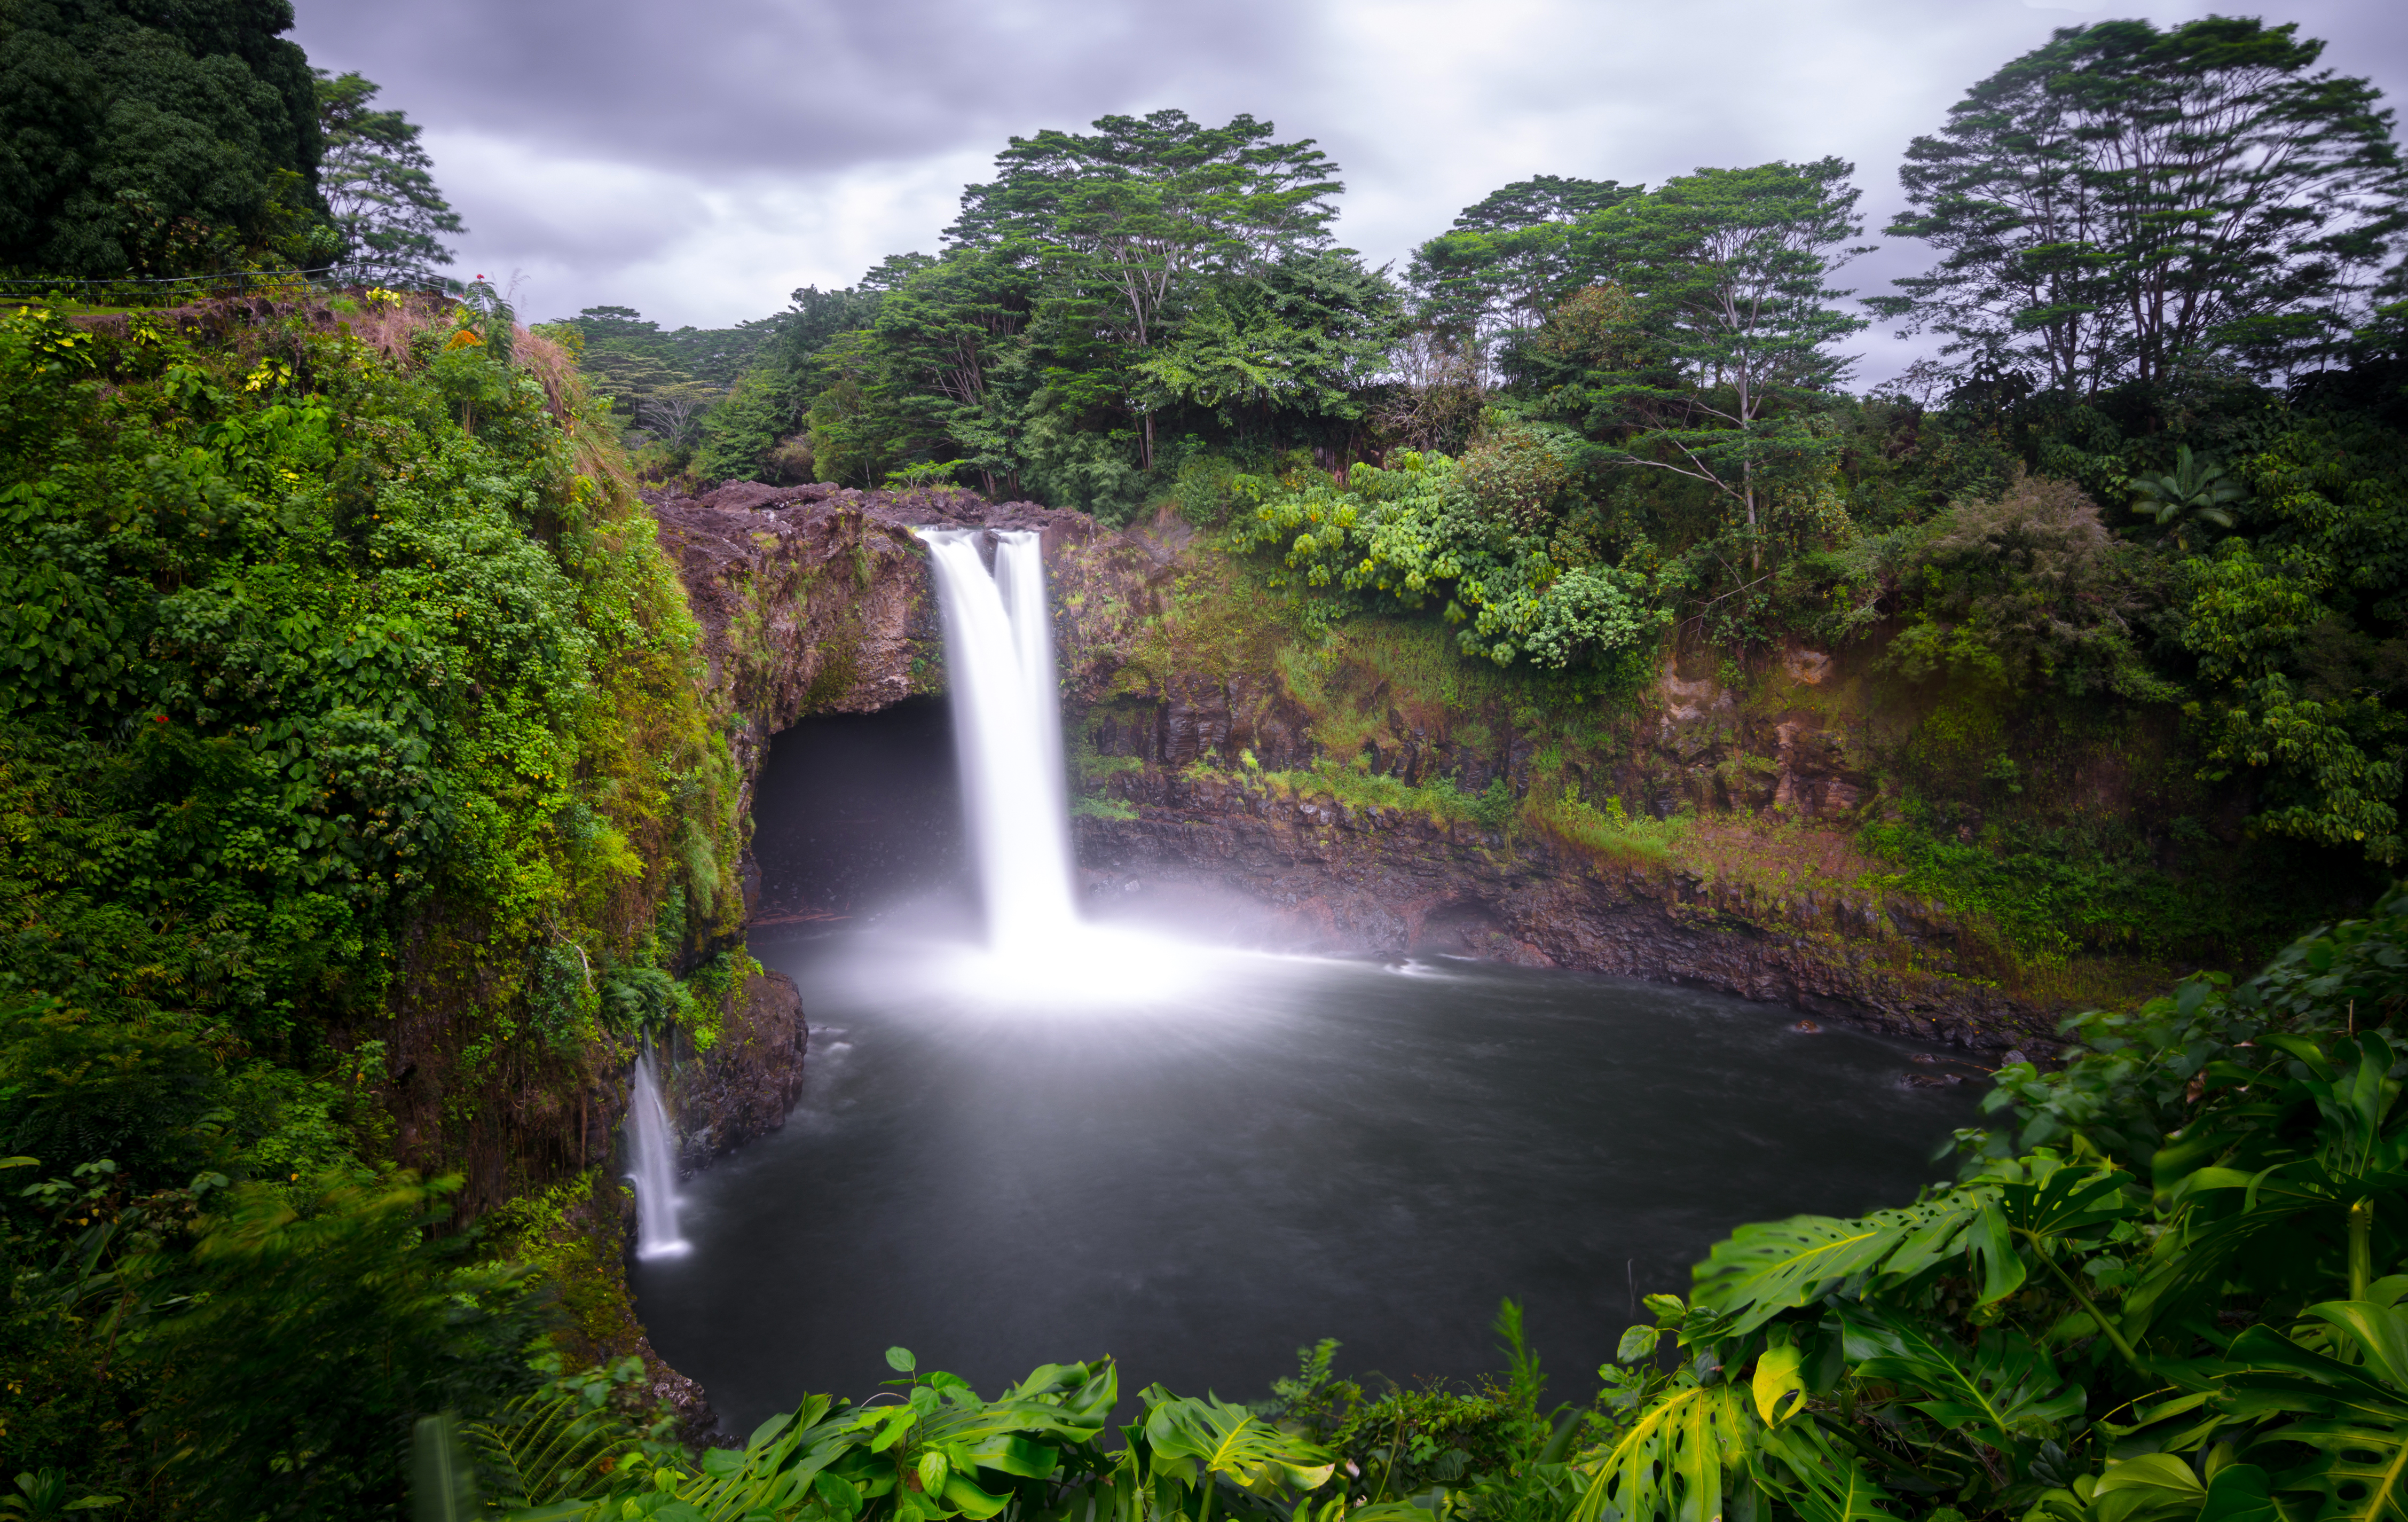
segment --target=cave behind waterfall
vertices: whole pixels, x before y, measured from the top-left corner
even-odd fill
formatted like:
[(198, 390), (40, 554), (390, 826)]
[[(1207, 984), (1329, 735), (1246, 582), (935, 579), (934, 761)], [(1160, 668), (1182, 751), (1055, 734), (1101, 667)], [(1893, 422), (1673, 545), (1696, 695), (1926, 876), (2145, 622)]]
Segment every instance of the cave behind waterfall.
[(931, 897), (952, 899), (968, 891), (962, 811), (950, 710), (942, 698), (914, 698), (876, 713), (808, 718), (776, 736), (755, 790), (753, 853), (763, 874), (756, 925), (782, 925), (864, 919), (899, 903)]

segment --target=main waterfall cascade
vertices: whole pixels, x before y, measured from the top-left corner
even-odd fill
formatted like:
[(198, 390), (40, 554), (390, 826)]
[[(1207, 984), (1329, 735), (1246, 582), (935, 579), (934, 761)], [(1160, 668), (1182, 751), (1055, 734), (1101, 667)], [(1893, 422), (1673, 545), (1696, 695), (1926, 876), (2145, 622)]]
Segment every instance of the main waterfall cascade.
[(992, 574), (979, 553), (980, 530), (914, 529), (928, 545), (939, 596), (966, 810), (994, 950), (1023, 954), (1060, 942), (1079, 928), (1074, 903), (1055, 668), (1039, 535), (1030, 531), (998, 532)]
[(651, 1054), (648, 1050), (637, 1061), (631, 1088), (629, 1124), (634, 1168), (630, 1175), (638, 1199), (638, 1257), (649, 1258), (683, 1255), (690, 1246), (679, 1232), (674, 1136), (663, 1104)]

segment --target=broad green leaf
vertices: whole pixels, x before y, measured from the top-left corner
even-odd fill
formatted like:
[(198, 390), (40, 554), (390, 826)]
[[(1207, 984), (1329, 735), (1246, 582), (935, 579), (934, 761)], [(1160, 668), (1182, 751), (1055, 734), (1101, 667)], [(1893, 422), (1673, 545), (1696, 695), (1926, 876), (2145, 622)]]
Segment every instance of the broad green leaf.
[(2319, 1451), (2318, 1460), (2286, 1476), (2286, 1488), (2313, 1488), (2325, 1498), (2317, 1515), (2330, 1522), (2400, 1522), (2408, 1517), (2408, 1421), (2380, 1423), (2343, 1418), (2294, 1423), (2275, 1430), (2269, 1438), (2302, 1443)]
[(1730, 1335), (1745, 1335), (1784, 1311), (1802, 1306), (1860, 1276), (1870, 1278), (1903, 1250), (1902, 1272), (1917, 1272), (1962, 1249), (1961, 1238), (1985, 1203), (1983, 1195), (1960, 1188), (1926, 1204), (1877, 1213), (1855, 1221), (1802, 1215), (1783, 1222), (1744, 1226), (1713, 1248), (1707, 1261), (1697, 1269), (1695, 1299), (1699, 1305), (1731, 1316)]
[(2365, 1301), (2338, 1300), (2310, 1306), (2309, 1314), (2329, 1323), (2352, 1339), (2363, 1352), (2369, 1367), (2395, 1389), (2408, 1394), (2408, 1315), (2395, 1309)]
[(1610, 1512), (1620, 1522), (1713, 1522), (1722, 1516), (1725, 1472), (1742, 1459), (1748, 1429), (1748, 1396), (1735, 1386), (1692, 1386), (1670, 1391), (1647, 1410), (1612, 1449), (1574, 1465), (1593, 1476), (1568, 1522), (1605, 1522)]
[(2204, 1500), (2205, 1489), (2189, 1465), (2172, 1454), (2149, 1454), (2110, 1463), (2104, 1473), (2099, 1477), (2093, 1497), (2121, 1490), (2138, 1489), (2163, 1492), (2182, 1499), (2194, 1506)]
[(837, 1474), (824, 1471), (811, 1478), (811, 1487), (834, 1513), (849, 1517), (859, 1512), (863, 1499), (859, 1491), (847, 1480)]
[(2211, 1481), (2197, 1522), (2287, 1522), (2282, 1511), (2272, 1499), (2268, 1474), (2257, 1465), (2234, 1463), (2216, 1472)]
[(2039, 1437), (2082, 1411), (2087, 1395), (2082, 1386), (2065, 1381), (2045, 1355), (2019, 1334), (1995, 1328), (1985, 1330), (1971, 1353), (1928, 1333), (1923, 1326), (1862, 1307), (1850, 1307), (1845, 1316), (1848, 1353), (1858, 1361), (1858, 1377), (1892, 1381), (1926, 1397), (1914, 1405), (1946, 1428), (1966, 1430), (2001, 1449), (2011, 1448), (2018, 1439)]
[(1335, 1468), (1335, 1460), (1316, 1444), (1267, 1424), (1244, 1408), (1211, 1399), (1177, 1398), (1154, 1386), (1146, 1392), (1147, 1411), (1143, 1429), (1156, 1472), (1193, 1477), (1200, 1466), (1202, 1479), (1226, 1473), (1245, 1489), (1267, 1496), (1283, 1490), (1310, 1491), (1327, 1482)]
[(1799, 1348), (1785, 1343), (1769, 1348), (1758, 1357), (1751, 1387), (1758, 1417), (1769, 1427), (1776, 1426), (1793, 1411), (1803, 1407), (1806, 1396)]
[(1813, 1420), (1800, 1420), (1758, 1436), (1758, 1454), (1779, 1460), (1779, 1470), (1759, 1461), (1753, 1466), (1757, 1485), (1795, 1509), (1802, 1522), (1892, 1522), (1892, 1514), (1879, 1509), (1891, 1499), (1876, 1486), (1854, 1454), (1840, 1451)]
[(956, 1475), (946, 1481), (941, 1491), (942, 1500), (955, 1510), (980, 1522), (996, 1515), (1009, 1503), (1010, 1496), (991, 1496), (963, 1477)]

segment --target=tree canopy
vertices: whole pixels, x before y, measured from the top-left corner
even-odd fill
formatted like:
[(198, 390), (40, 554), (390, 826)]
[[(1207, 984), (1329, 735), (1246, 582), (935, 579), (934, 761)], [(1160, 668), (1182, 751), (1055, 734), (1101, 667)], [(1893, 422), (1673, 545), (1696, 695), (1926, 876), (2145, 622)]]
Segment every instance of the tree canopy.
[(1901, 172), (1912, 208), (1891, 223), (1890, 235), (1923, 238), (1944, 251), (1942, 262), (1873, 304), (1885, 314), (1947, 336), (1949, 353), (2030, 370), (2046, 386), (2092, 394), (2128, 380), (2161, 383), (2179, 366), (2217, 355), (2262, 375), (2280, 375), (2332, 355), (2368, 314), (2368, 295), (2393, 237), (2408, 224), (2408, 184), (2373, 85), (2316, 67), (2324, 44), (2252, 19), (2212, 17), (2162, 32), (2143, 20), (2066, 29), (1969, 91), (1939, 135), (1915, 138)]
[(122, 0), (24, 0), (0, 15), (0, 267), (85, 278), (178, 275), (265, 262), (300, 263), (332, 251), (309, 236), (326, 215), (319, 194), (320, 134), (314, 80), (302, 49), (282, 37), (294, 22), (289, 0), (201, 0), (165, 8)]

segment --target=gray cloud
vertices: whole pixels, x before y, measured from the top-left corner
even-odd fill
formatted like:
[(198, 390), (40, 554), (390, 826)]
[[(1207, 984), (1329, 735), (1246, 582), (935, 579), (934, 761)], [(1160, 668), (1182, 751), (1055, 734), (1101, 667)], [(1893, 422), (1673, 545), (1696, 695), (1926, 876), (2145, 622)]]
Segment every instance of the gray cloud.
[[(427, 130), (440, 181), (469, 224), (462, 273), (522, 274), (522, 309), (551, 316), (601, 301), (630, 305), (670, 323), (723, 323), (776, 310), (795, 285), (848, 283), (885, 252), (935, 248), (965, 182), (982, 177), (1008, 136), (1174, 105), (1213, 122), (1245, 110), (1323, 143), (1346, 171), (1341, 236), (1375, 260), (1398, 260), (1490, 188), (1540, 172), (1654, 182), (1698, 166), (1840, 155), (1856, 162), (1873, 233), (1900, 205), (1895, 169), (1910, 138), (1936, 128), (1966, 88), (2061, 27), (2100, 18), (2104, 0), (1217, 0), (1213, 5), (1044, 0), (968, 5), (957, 0), (730, 0), (682, 7), (622, 0), (503, 5), (432, 0), (407, 8), (355, 0), (300, 0), (297, 36), (321, 66), (363, 71)], [(2348, 0), (2288, 0), (2258, 7), (2152, 0), (2113, 9), (2169, 23), (2215, 10), (2251, 9), (2329, 41), (2329, 65), (2376, 79), (2395, 100), (2408, 85), (2408, 9)], [(1885, 241), (1842, 280), (1869, 292), (1924, 264), (1925, 250)], [(1892, 374), (1914, 351), (1872, 331), (1859, 340), (1867, 380)]]

